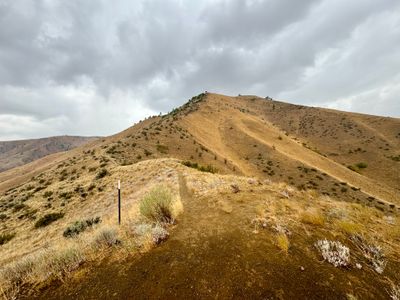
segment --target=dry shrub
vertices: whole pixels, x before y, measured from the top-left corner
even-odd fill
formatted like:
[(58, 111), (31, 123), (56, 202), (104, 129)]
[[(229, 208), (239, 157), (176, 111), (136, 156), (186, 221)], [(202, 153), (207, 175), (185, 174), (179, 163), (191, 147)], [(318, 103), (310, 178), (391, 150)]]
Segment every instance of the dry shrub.
[(387, 263), (384, 252), (381, 246), (370, 243), (361, 235), (351, 235), (351, 240), (354, 244), (361, 252), (370, 264), (375, 271), (380, 274), (383, 273)]
[(92, 244), (95, 248), (110, 247), (116, 245), (120, 243), (120, 241), (118, 237), (118, 233), (116, 229), (112, 227), (105, 226), (97, 231), (93, 239)]
[(332, 241), (325, 239), (323, 240), (319, 240), (315, 243), (315, 247), (319, 250), (324, 260), (327, 261), (336, 267), (344, 267), (350, 265), (350, 252), (349, 248), (345, 246), (338, 241)]
[(156, 223), (156, 224), (141, 223), (137, 224), (131, 224), (131, 231), (133, 234), (138, 247), (145, 251), (149, 250), (149, 249), (167, 239), (169, 235), (168, 231), (160, 224)]

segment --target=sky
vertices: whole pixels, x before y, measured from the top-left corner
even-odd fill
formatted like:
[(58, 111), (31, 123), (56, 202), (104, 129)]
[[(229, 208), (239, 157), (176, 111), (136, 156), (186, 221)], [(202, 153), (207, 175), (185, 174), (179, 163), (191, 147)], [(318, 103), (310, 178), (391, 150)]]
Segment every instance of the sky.
[(111, 0), (0, 0), (0, 140), (9, 140), (60, 135), (104, 136), (119, 132), (148, 116), (168, 112), (204, 90), (228, 95), (251, 94), (299, 104), (325, 107), (400, 118), (400, 1), (396, 0), (264, 0)]

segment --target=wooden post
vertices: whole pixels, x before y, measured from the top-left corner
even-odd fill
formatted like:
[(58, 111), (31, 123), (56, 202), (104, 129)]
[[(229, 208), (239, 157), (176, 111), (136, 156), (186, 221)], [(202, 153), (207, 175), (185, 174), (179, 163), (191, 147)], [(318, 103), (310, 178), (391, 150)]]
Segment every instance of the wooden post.
[(118, 180), (118, 223), (120, 226), (121, 222), (121, 197), (120, 184), (120, 180)]

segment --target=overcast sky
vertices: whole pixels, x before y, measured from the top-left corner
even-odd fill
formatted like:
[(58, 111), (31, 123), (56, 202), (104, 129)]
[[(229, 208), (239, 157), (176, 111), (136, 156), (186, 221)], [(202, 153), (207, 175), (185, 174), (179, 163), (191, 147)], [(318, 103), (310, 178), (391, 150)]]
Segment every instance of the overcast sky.
[(267, 96), (290, 102), (396, 117), (400, 117), (400, 1), (396, 0), (224, 0), (121, 0), (115, 1), (83, 0), (0, 0), (0, 140), (28, 138), (67, 134), (72, 135), (109, 135), (125, 129), (146, 116), (169, 111), (204, 90), (231, 95), (248, 94)]

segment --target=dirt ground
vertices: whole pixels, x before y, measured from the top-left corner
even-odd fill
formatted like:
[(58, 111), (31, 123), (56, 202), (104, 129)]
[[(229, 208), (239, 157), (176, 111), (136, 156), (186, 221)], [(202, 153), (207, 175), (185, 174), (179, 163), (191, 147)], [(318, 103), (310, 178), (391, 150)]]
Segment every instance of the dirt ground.
[(142, 256), (131, 256), (122, 263), (114, 264), (111, 260), (103, 262), (99, 266), (86, 268), (86, 276), (77, 276), (66, 280), (63, 284), (56, 283), (30, 299), (347, 299), (347, 294), (355, 295), (359, 299), (388, 299), (387, 287), (377, 274), (370, 270), (344, 269), (336, 268), (321, 260), (312, 247), (315, 237), (307, 236), (302, 232), (294, 232), (291, 238), (291, 248), (288, 254), (284, 253), (277, 248), (273, 241), (273, 234), (267, 231), (254, 233), (249, 221), (254, 214), (254, 208), (263, 201), (262, 195), (255, 191), (253, 195), (246, 194), (246, 202), (241, 194), (222, 194), (219, 199), (195, 196), (187, 186), (185, 179), (180, 177), (180, 192), (185, 210), (178, 224), (172, 230), (169, 240)]

